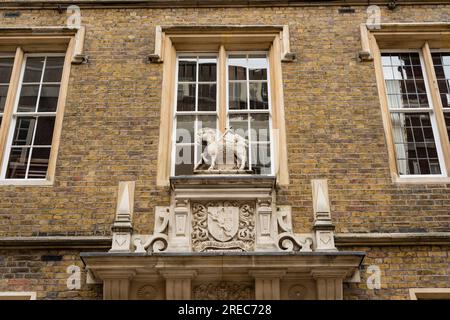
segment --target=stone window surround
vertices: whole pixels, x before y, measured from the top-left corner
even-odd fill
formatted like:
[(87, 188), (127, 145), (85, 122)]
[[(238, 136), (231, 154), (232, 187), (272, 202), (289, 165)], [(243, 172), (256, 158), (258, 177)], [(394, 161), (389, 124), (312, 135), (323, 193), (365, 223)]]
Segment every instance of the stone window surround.
[[(362, 49), (359, 53), (359, 60), (364, 61), (374, 61), (375, 71), (385, 133), (388, 151), (389, 165), (392, 181), (394, 183), (430, 184), (434, 183), (450, 183), (450, 145), (443, 113), (443, 108), (438, 89), (435, 71), (433, 66), (431, 52), (435, 49), (450, 48), (450, 23), (436, 22), (429, 23), (382, 23), (376, 29), (361, 23), (360, 29)], [(436, 137), (436, 143), (440, 142), (443, 155), (443, 165), (448, 175), (436, 176), (400, 176), (398, 172), (393, 137), (393, 131), (387, 99), (381, 60), (381, 50), (399, 50), (401, 49), (409, 50), (415, 49), (421, 52), (424, 62), (424, 68), (427, 75), (427, 84), (430, 89), (431, 101), (434, 109), (439, 137)]]
[(450, 300), (450, 288), (411, 288), (410, 290), (409, 288), (410, 299), (413, 300)]
[(20, 75), (26, 53), (42, 53), (65, 52), (65, 58), (60, 88), (51, 150), (46, 179), (4, 179), (0, 180), (0, 185), (32, 185), (51, 186), (54, 182), (58, 150), (67, 93), (71, 64), (78, 64), (88, 61), (83, 52), (84, 45), (85, 27), (71, 29), (64, 27), (0, 27), (0, 52), (14, 52), (14, 63), (5, 105), (2, 125), (0, 128), (0, 159), (4, 158), (6, 147), (7, 137), (10, 130), (10, 126), (14, 107), (20, 84)]
[[(149, 60), (154, 63), (163, 63), (163, 75), (161, 103), (161, 113), (158, 155), (157, 186), (170, 186), (173, 124), (175, 79), (176, 59), (178, 51), (214, 52), (224, 56), (227, 51), (269, 51), (271, 101), (273, 107), (272, 116), (272, 126), (274, 133), (273, 137), (274, 163), (274, 175), (276, 176), (278, 185), (288, 185), (289, 181), (284, 113), (281, 61), (291, 61), (296, 57), (290, 52), (289, 39), (289, 26), (226, 26), (208, 25), (206, 26), (157, 26), (155, 30), (155, 44), (154, 53), (149, 56)], [(219, 109), (226, 113), (226, 92), (225, 87), (219, 87)], [(226, 77), (226, 72), (219, 68), (226, 68), (225, 63), (218, 67), (220, 76)], [(226, 83), (226, 80), (220, 82)]]
[(0, 292), (0, 301), (3, 300), (36, 300), (36, 292), (22, 292), (16, 291), (18, 292), (13, 291), (10, 291), (6, 292)]

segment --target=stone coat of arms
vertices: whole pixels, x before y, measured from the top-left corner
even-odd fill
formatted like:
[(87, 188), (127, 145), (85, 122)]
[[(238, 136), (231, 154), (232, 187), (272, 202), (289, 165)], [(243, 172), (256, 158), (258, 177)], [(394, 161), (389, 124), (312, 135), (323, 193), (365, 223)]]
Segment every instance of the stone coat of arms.
[(230, 201), (214, 201), (206, 203), (192, 203), (192, 209), (193, 217), (192, 244), (193, 250), (198, 252), (207, 251), (227, 250), (240, 251), (250, 251), (254, 249), (255, 235), (254, 208), (256, 207), (251, 203), (245, 203)]
[(239, 207), (208, 207), (208, 230), (212, 237), (219, 241), (223, 242), (231, 240), (238, 231), (239, 223)]

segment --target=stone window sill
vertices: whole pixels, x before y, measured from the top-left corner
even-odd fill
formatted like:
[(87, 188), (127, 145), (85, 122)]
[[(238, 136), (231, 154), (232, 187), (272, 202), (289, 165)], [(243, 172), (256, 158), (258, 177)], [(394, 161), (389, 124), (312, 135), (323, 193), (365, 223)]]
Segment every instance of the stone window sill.
[(450, 184), (450, 177), (438, 176), (439, 177), (434, 176), (436, 177), (393, 177), (393, 182), (397, 184)]
[(24, 180), (20, 179), (2, 179), (4, 180), (0, 180), (0, 186), (50, 186), (54, 185), (52, 180), (42, 179)]

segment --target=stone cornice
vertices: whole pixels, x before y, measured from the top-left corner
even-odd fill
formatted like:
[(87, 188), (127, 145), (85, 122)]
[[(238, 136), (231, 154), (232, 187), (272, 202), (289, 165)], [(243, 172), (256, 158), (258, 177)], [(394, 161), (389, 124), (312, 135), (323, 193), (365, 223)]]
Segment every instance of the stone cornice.
[(411, 245), (450, 245), (450, 232), (432, 232), (428, 233), (335, 233), (335, 241), (337, 246), (388, 246)]
[[(393, 246), (416, 245), (450, 245), (450, 232), (431, 232), (429, 233), (339, 233), (335, 234), (335, 238), (336, 246), (340, 247), (349, 246)], [(112, 238), (107, 236), (46, 236), (44, 237), (0, 237), (0, 249), (110, 249)]]
[(110, 249), (112, 238), (104, 236), (40, 236), (38, 237), (0, 237), (0, 249)]
[(249, 269), (253, 272), (266, 272), (275, 270), (278, 275), (286, 273), (320, 273), (324, 275), (339, 271), (342, 277), (349, 276), (359, 267), (365, 256), (365, 252), (353, 251), (342, 251), (340, 252), (265, 252), (255, 253), (251, 252), (189, 253), (125, 253), (85, 252), (80, 254), (82, 260), (96, 280), (103, 279), (105, 274), (126, 270), (138, 274), (152, 275), (169, 270), (180, 270), (180, 266), (185, 270), (195, 270), (197, 275), (202, 277), (223, 272), (232, 271), (236, 274), (249, 276)]
[[(56, 1), (52, 0), (47, 1), (43, 0), (18, 0), (14, 1), (4, 0), (0, 2), (0, 8), (17, 9), (62, 9), (70, 5), (77, 5), (83, 8), (171, 8), (194, 7), (280, 7), (303, 6), (357, 6), (378, 5), (387, 6), (388, 0), (321, 0), (283, 0), (279, 1), (271, 0), (77, 0), (73, 1), (65, 0)], [(397, 5), (434, 5), (439, 4), (443, 5), (448, 4), (448, 0), (397, 0)]]

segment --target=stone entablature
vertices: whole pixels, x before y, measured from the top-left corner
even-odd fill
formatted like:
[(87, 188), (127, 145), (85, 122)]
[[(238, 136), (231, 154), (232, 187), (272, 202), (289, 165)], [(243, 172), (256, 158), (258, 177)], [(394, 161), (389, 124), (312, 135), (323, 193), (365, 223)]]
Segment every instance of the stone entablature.
[(342, 299), (342, 283), (351, 277), (358, 268), (364, 257), (364, 252), (296, 252), (248, 253), (244, 252), (196, 253), (82, 253), (81, 256), (94, 280), (103, 282), (104, 290), (104, 299), (259, 299)]

